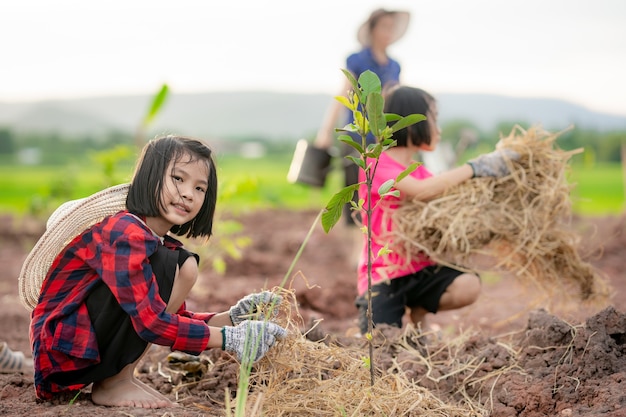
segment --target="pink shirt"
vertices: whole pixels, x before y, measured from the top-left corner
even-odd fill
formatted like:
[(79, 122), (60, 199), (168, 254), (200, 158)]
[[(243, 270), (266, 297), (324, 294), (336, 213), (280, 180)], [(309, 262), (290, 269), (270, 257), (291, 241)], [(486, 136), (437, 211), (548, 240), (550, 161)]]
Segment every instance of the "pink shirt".
[[(397, 208), (399, 203), (405, 196), (401, 194), (400, 198), (393, 196), (386, 196), (381, 200), (378, 190), (383, 183), (390, 179), (394, 179), (407, 168), (383, 152), (379, 159), (372, 185), (372, 203), (373, 209), (371, 219), (372, 243), (372, 285), (385, 280), (402, 277), (417, 272), (427, 266), (435, 263), (425, 256), (421, 258), (414, 258), (409, 262), (398, 254), (393, 252), (385, 255), (377, 256), (380, 250), (390, 241), (388, 233), (392, 228), (391, 214), (390, 210)], [(367, 266), (367, 237), (364, 233), (364, 244), (358, 267), (358, 294), (363, 295), (367, 290), (368, 277)], [(419, 180), (431, 177), (433, 175), (421, 164), (409, 175)], [(368, 206), (367, 186), (363, 183), (358, 190), (359, 198), (364, 200), (364, 209)], [(364, 226), (371, 224), (364, 211), (362, 217)], [(365, 175), (363, 170), (359, 170), (359, 181), (365, 181)], [(376, 159), (369, 159), (368, 164), (375, 165)]]

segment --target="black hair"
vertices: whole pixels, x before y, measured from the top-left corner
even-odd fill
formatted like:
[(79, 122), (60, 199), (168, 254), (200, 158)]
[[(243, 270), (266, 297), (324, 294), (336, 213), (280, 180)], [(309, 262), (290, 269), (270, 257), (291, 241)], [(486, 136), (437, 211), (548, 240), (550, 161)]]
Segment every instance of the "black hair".
[[(430, 111), (432, 106), (436, 101), (432, 95), (421, 89), (413, 87), (395, 85), (385, 93), (385, 99), (384, 112), (396, 114), (402, 116), (407, 116), (411, 114), (421, 114), (427, 117), (434, 117)], [(429, 145), (431, 142), (431, 130), (428, 120), (425, 120), (398, 131), (393, 134), (393, 139), (397, 141), (397, 146), (402, 147), (407, 147), (409, 139), (413, 145), (418, 146), (424, 144)], [(393, 125), (394, 121), (388, 124)]]
[(192, 237), (211, 237), (213, 221), (217, 199), (217, 172), (211, 149), (205, 144), (199, 140), (182, 136), (168, 135), (155, 138), (146, 144), (137, 163), (126, 202), (127, 209), (137, 215), (149, 217), (156, 217), (160, 215), (159, 208), (163, 208), (161, 197), (166, 170), (172, 162), (176, 163), (186, 157), (190, 158), (184, 162), (201, 161), (206, 161), (208, 170), (208, 185), (202, 206), (198, 214), (193, 220), (181, 225), (174, 225), (170, 230), (174, 235)]

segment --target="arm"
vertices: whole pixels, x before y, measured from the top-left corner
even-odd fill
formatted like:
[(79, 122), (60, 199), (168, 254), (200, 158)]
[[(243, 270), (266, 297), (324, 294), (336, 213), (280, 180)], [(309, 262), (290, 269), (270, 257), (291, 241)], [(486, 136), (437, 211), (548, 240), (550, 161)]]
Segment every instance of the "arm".
[(227, 326), (232, 326), (233, 324), (229, 315), (229, 311), (224, 311), (226, 312), (219, 313), (213, 316), (207, 323), (210, 326), (220, 327)]
[(218, 327), (212, 326), (208, 326), (210, 333), (211, 337), (210, 337), (206, 346), (206, 349), (215, 348), (222, 348), (223, 344), (223, 336), (221, 330), (222, 325)]
[(428, 201), (440, 196), (449, 188), (457, 185), (473, 177), (495, 177), (497, 178), (509, 175), (510, 171), (507, 161), (514, 160), (518, 160), (520, 157), (519, 153), (510, 149), (503, 148), (477, 157), (468, 161), (468, 163), (438, 175), (421, 180), (418, 180), (409, 176), (397, 183), (394, 187), (409, 197), (416, 198), (422, 201)]
[(409, 176), (403, 179), (395, 185), (395, 188), (410, 198), (416, 198), (422, 201), (428, 201), (438, 197), (444, 193), (449, 188), (457, 185), (473, 177), (473, 172), (472, 168), (468, 163), (437, 175), (425, 179), (419, 180)]
[[(328, 148), (333, 145), (334, 134), (334, 130), (342, 113), (345, 108), (340, 102), (333, 98), (324, 118), (321, 126), (317, 133), (314, 143), (317, 147), (324, 148)], [(343, 89), (338, 95), (344, 96), (346, 92), (352, 88), (350, 82), (346, 79)]]

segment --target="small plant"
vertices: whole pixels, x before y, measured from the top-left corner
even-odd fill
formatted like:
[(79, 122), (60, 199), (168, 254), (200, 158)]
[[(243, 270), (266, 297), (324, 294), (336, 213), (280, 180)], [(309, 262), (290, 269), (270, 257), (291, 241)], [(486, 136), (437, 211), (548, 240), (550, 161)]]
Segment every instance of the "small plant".
[[(371, 197), (372, 181), (375, 173), (378, 160), (382, 152), (397, 144), (392, 138), (394, 132), (425, 119), (423, 115), (414, 114), (405, 117), (383, 113), (384, 103), (380, 79), (372, 71), (364, 71), (357, 80), (349, 71), (342, 70), (354, 89), (345, 97), (335, 97), (339, 101), (353, 112), (355, 122), (337, 131), (357, 133), (361, 138), (361, 143), (355, 142), (349, 135), (341, 135), (338, 139), (352, 147), (360, 154), (359, 158), (347, 156), (365, 172), (366, 181), (345, 187), (333, 196), (330, 201), (317, 217), (285, 276), (281, 288), (286, 282), (294, 265), (301, 254), (315, 226), (320, 219), (324, 230), (328, 233), (341, 217), (342, 207), (351, 201), (353, 210), (364, 210), (369, 217), (373, 208), (369, 197), (367, 208), (362, 200), (356, 204), (352, 202), (352, 196), (362, 184), (367, 184), (367, 195)], [(369, 346), (369, 357), (363, 358), (363, 364), (370, 369), (371, 385), (374, 386), (373, 347), (371, 301), (371, 266), (372, 262), (371, 245), (371, 231), (365, 227), (363, 233), (367, 233), (368, 251), (368, 330), (366, 336)], [(252, 361), (245, 357), (241, 360), (237, 394), (237, 399), (233, 414), (237, 417), (245, 415), (250, 374), (252, 370)], [(398, 190), (392, 190), (394, 184), (408, 175), (417, 167), (417, 163), (411, 165), (396, 178), (385, 182), (378, 191), (382, 195), (399, 195)], [(370, 131), (377, 139), (377, 143), (368, 145), (365, 140)], [(256, 354), (256, 347), (250, 346), (251, 350), (246, 347), (245, 352), (252, 356)], [(230, 404), (227, 404), (227, 415), (231, 415)], [(388, 122), (395, 122), (392, 126), (388, 126)]]
[(90, 157), (96, 165), (100, 165), (102, 168), (102, 172), (104, 179), (103, 187), (109, 187), (119, 183), (121, 181), (118, 177), (118, 167), (120, 163), (132, 161), (135, 156), (133, 147), (129, 145), (118, 145), (113, 148), (92, 153)]
[[(342, 70), (353, 87), (346, 97), (340, 96), (335, 98), (352, 112), (354, 122), (336, 131), (353, 133), (361, 137), (361, 142), (354, 141), (351, 136), (344, 134), (340, 136), (339, 140), (355, 149), (360, 157), (346, 156), (364, 172), (365, 180), (344, 188), (334, 195), (326, 206), (322, 216), (322, 225), (327, 234), (341, 217), (343, 206), (348, 203), (352, 204), (352, 209), (363, 212), (370, 218), (372, 213), (371, 197), (373, 180), (380, 155), (386, 150), (396, 145), (396, 141), (391, 138), (395, 132), (426, 119), (424, 115), (412, 114), (404, 117), (394, 114), (384, 114), (384, 101), (381, 82), (377, 75), (369, 70), (362, 73), (357, 80), (348, 70)], [(372, 334), (373, 326), (371, 302), (372, 292), (372, 239), (371, 228), (363, 226), (362, 231), (367, 234), (368, 272), (367, 311), (368, 331), (365, 336), (368, 341), (369, 351), (369, 360), (364, 362), (369, 366), (372, 386), (374, 382), (373, 339)], [(399, 191), (393, 189), (394, 184), (407, 176), (419, 165), (414, 162), (394, 179), (389, 179), (377, 190), (381, 198), (387, 195), (399, 196)], [(362, 198), (356, 203), (351, 199), (362, 185), (366, 186), (368, 198), (367, 206)], [(370, 131), (376, 139), (376, 143), (368, 144), (366, 139)], [(380, 256), (390, 251), (385, 247), (375, 256)]]
[(148, 110), (144, 116), (140, 125), (139, 125), (135, 134), (135, 143), (138, 149), (142, 148), (145, 140), (144, 137), (146, 131), (152, 123), (161, 110), (169, 95), (169, 88), (167, 84), (163, 84), (157, 93), (153, 97)]

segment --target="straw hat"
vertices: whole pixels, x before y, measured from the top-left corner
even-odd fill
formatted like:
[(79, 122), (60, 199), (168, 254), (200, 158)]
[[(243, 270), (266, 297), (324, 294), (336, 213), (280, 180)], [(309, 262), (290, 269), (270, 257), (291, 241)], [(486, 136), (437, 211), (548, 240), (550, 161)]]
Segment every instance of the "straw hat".
[(106, 217), (126, 208), (126, 200), (130, 184), (121, 184), (103, 190), (83, 199), (69, 201), (63, 204), (52, 213), (47, 222), (45, 231), (26, 258), (18, 279), (20, 299), (27, 309), (32, 310), (37, 304), (42, 284), (54, 260), (61, 251), (71, 240), (90, 227)]
[(370, 28), (371, 23), (376, 20), (385, 15), (391, 15), (395, 20), (395, 24), (396, 28), (395, 33), (392, 39), (392, 43), (397, 41), (404, 35), (408, 27), (410, 17), (410, 13), (406, 11), (398, 11), (386, 10), (381, 8), (373, 11), (367, 21), (364, 22), (360, 27), (357, 33), (357, 39), (362, 46), (370, 46), (371, 41), (370, 37), (371, 33)]

